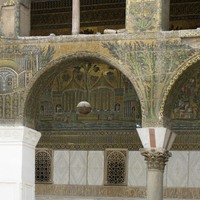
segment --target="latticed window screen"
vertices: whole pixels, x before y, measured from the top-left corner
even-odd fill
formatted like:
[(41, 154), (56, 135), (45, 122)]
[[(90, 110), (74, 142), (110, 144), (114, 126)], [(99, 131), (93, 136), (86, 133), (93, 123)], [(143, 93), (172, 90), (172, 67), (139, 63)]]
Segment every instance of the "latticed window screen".
[(52, 150), (46, 149), (36, 149), (35, 164), (35, 179), (36, 183), (51, 183), (52, 181)]
[(126, 185), (127, 183), (127, 161), (128, 153), (127, 149), (106, 149), (105, 152), (105, 177), (104, 179), (105, 185)]

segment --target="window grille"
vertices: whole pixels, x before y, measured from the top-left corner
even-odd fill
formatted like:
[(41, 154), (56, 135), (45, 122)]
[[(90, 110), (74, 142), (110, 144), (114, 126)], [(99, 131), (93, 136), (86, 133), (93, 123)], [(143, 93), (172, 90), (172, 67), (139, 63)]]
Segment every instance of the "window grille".
[(105, 185), (126, 185), (127, 183), (127, 159), (128, 153), (127, 149), (106, 149), (105, 152), (105, 176), (104, 181)]
[(48, 149), (36, 149), (35, 164), (35, 179), (36, 183), (51, 183), (52, 181), (52, 150)]

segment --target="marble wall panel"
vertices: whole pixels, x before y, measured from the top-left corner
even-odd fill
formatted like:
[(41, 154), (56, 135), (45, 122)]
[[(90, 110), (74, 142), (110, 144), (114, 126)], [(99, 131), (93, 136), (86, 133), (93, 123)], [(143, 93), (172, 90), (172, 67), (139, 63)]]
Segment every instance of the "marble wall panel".
[(87, 156), (88, 152), (86, 151), (70, 151), (70, 177), (69, 175), (70, 180), (71, 181), (69, 181), (71, 185), (86, 185), (87, 169)]
[(188, 183), (188, 164), (189, 152), (187, 151), (173, 151), (172, 153), (172, 157), (170, 157), (166, 168), (167, 178), (167, 187), (187, 187)]
[(194, 187), (192, 188), (196, 187), (200, 188), (200, 172), (199, 174), (200, 170), (200, 152), (198, 151), (191, 151), (193, 152), (189, 152), (189, 180), (188, 187)]
[(87, 181), (88, 185), (103, 185), (104, 173), (104, 151), (89, 151), (88, 154), (88, 171), (87, 176), (88, 174)]
[(69, 182), (69, 169), (70, 165), (69, 158), (69, 151), (54, 151), (54, 165), (53, 169), (54, 171), (53, 176), (53, 180), (54, 184), (68, 184)]
[(146, 186), (146, 173), (147, 171), (146, 166), (146, 162), (144, 161), (144, 157), (141, 155), (139, 151), (129, 151), (128, 169), (128, 186)]
[[(55, 184), (83, 185), (100, 186), (104, 184), (104, 151), (59, 151), (54, 151), (53, 181), (54, 185)], [(164, 173), (164, 187), (176, 188), (176, 187), (180, 188), (187, 187), (196, 188), (200, 188), (200, 152), (196, 151), (171, 151), (172, 155), (166, 165)], [(141, 155), (139, 151), (129, 151), (128, 162), (128, 171), (127, 169), (128, 177), (128, 186), (135, 187), (146, 186), (147, 172), (146, 163)]]

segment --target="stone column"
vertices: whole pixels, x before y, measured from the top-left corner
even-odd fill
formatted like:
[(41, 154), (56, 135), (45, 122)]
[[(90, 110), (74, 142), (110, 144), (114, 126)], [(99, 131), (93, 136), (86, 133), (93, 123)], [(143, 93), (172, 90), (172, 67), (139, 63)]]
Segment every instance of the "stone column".
[(0, 25), (0, 36), (5, 36), (3, 37), (11, 38), (19, 36), (29, 36), (30, 34), (30, 17), (31, 1), (15, 0), (9, 0), (5, 1), (1, 1), (4, 3), (2, 4), (0, 0), (0, 10), (1, 8), (0, 17), (1, 18)]
[(139, 136), (144, 148), (140, 150), (142, 155), (144, 156), (147, 163), (148, 174), (147, 175), (147, 199), (150, 200), (163, 200), (163, 178), (164, 168), (166, 163), (171, 155), (169, 151), (172, 145), (175, 138), (175, 133), (168, 129), (163, 127), (152, 127), (148, 128), (139, 128), (137, 129)]
[(155, 149), (157, 150), (151, 149), (141, 149), (140, 151), (143, 156), (145, 157), (145, 161), (147, 162), (147, 167), (148, 171), (147, 178), (147, 199), (150, 200), (162, 200), (163, 198), (163, 178), (164, 168), (166, 164), (166, 163), (171, 155), (171, 153), (166, 150), (162, 149)]
[(80, 33), (80, 0), (73, 0), (72, 11), (72, 34), (75, 35)]
[(5, 200), (35, 200), (35, 147), (38, 142), (41, 135), (40, 133), (36, 131), (26, 127), (21, 126), (19, 127), (0, 127), (0, 187), (0, 199)]

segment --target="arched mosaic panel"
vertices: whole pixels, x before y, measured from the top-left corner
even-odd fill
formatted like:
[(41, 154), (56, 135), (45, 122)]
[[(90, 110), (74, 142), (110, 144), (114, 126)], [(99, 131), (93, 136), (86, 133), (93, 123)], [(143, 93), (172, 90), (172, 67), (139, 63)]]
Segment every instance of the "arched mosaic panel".
[[(67, 130), (72, 129), (77, 130), (84, 129), (88, 130), (100, 128), (101, 129), (135, 129), (136, 125), (141, 123), (141, 111), (139, 99), (133, 86), (129, 80), (118, 70), (112, 67), (107, 64), (83, 62), (69, 68), (65, 68), (64, 70), (60, 70), (54, 78), (47, 82), (40, 94), (35, 94), (39, 96), (36, 101), (38, 101), (36, 109), (37, 111), (36, 128), (41, 131), (62, 130)], [(80, 114), (77, 109), (77, 105), (82, 101), (88, 101), (91, 105), (91, 111), (88, 115)]]
[(191, 128), (191, 127), (196, 129), (199, 128), (200, 116), (200, 100), (199, 102), (200, 96), (200, 62), (197, 62), (183, 73), (176, 82), (173, 87), (166, 101), (165, 110), (164, 114), (166, 121), (166, 123), (170, 123), (171, 127), (177, 129), (186, 129)]

